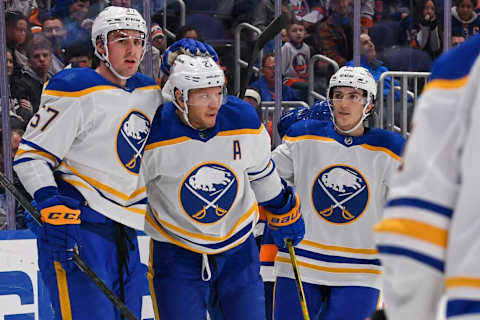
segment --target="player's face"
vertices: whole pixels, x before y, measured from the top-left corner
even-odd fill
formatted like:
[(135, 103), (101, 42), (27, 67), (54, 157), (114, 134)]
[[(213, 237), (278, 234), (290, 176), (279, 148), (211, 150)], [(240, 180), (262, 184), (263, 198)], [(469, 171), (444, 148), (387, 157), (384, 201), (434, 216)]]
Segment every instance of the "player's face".
[(201, 130), (214, 127), (216, 122), (217, 116), (222, 103), (223, 95), (222, 86), (207, 88), (195, 89), (189, 90), (188, 105), (188, 114), (189, 120), (193, 127)]
[(117, 31), (113, 31), (109, 33), (108, 38), (109, 59), (112, 66), (120, 75), (127, 77), (131, 77), (137, 72), (141, 59), (143, 50), (144, 42), (141, 32), (134, 30), (119, 30)]
[[(362, 90), (349, 87), (335, 87), (332, 96), (333, 109), (336, 125), (342, 130), (346, 131), (352, 129), (360, 120), (362, 116), (362, 112), (366, 102), (366, 98)], [(372, 104), (367, 108), (366, 112), (370, 111), (373, 106)], [(363, 130), (362, 126), (359, 127)]]

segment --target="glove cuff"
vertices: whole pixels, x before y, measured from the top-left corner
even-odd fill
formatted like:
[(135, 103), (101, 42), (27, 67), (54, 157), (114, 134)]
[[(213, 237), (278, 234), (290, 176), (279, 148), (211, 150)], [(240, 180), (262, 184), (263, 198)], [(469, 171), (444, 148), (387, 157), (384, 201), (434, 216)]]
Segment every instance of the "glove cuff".
[(300, 203), (299, 199), (297, 195), (295, 195), (295, 206), (287, 212), (283, 214), (276, 214), (269, 211), (265, 210), (266, 217), (269, 225), (273, 227), (281, 227), (293, 224), (301, 217), (300, 207)]

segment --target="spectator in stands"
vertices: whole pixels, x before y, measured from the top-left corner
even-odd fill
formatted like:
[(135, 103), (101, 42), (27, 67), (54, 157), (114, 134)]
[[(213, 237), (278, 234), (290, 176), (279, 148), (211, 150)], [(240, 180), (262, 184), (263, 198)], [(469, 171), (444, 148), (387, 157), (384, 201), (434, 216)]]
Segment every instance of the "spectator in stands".
[(202, 41), (200, 40), (199, 40), (199, 36), (196, 28), (192, 26), (188, 25), (185, 25), (178, 28), (175, 33), (176, 37), (175, 39), (178, 40), (185, 38), (191, 38), (195, 40)]
[(57, 0), (55, 5), (50, 12), (54, 16), (60, 17), (63, 21), (67, 34), (66, 40), (64, 42), (64, 46), (66, 47), (74, 43), (81, 43), (87, 46), (90, 46), (90, 39), (91, 27), (93, 23), (93, 20), (85, 18), (88, 12), (90, 4), (90, 0)]
[[(275, 95), (275, 57), (274, 53), (269, 53), (263, 56), (262, 63), (261, 74), (258, 80), (250, 84), (250, 87), (257, 89), (260, 93), (261, 97), (261, 101), (274, 101)], [(298, 101), (299, 99), (297, 92), (293, 89), (285, 85), (282, 85), (282, 101)]]
[(12, 76), (12, 87), (27, 88), (30, 95), (30, 100), (32, 104), (33, 112), (36, 113), (39, 107), (41, 94), (44, 84), (51, 76), (48, 72), (52, 59), (52, 48), (49, 40), (42, 34), (40, 33), (33, 36), (33, 37), (27, 51), (28, 61), (28, 66), (24, 68), (23, 72)]
[(66, 61), (67, 67), (73, 68), (77, 67), (78, 68), (92, 68), (92, 61), (93, 55), (89, 48), (79, 44), (75, 44), (66, 48), (65, 52), (66, 56)]
[[(7, 208), (6, 203), (5, 190), (3, 186), (0, 186), (0, 230), (7, 230)], [(15, 128), (11, 128), (11, 153), (12, 159), (18, 149), (19, 144), (24, 132), (22, 129)], [(24, 216), (24, 210), (22, 206), (15, 200), (16, 229), (27, 229)], [(14, 171), (13, 182), (14, 186), (27, 198), (25, 199), (32, 199), (25, 190), (19, 180), (17, 176)], [(3, 144), (3, 139), (0, 139), (0, 170), (4, 173)]]
[(313, 43), (314, 43), (313, 54), (320, 53), (336, 61), (340, 67), (345, 65), (347, 61), (353, 58), (353, 50), (352, 46), (353, 42), (353, 32), (351, 14), (351, 0), (337, 0), (330, 3), (332, 12), (328, 19), (322, 22), (318, 23), (314, 26)]
[[(389, 71), (387, 67), (385, 67), (382, 61), (377, 58), (377, 54), (375, 46), (371, 40), (370, 36), (364, 33), (360, 35), (360, 51), (361, 59), (360, 66), (366, 68), (372, 75), (377, 83), (383, 73)], [(391, 89), (391, 78), (386, 76), (384, 83), (384, 91), (383, 93), (384, 97), (388, 96)], [(401, 96), (399, 91), (395, 91), (395, 99), (400, 100)], [(354, 66), (353, 59), (347, 63), (347, 66)]]
[(436, 11), (436, 5), (434, 0), (422, 0), (418, 12), (415, 23), (415, 29), (417, 30), (416, 39), (416, 43), (418, 47), (426, 52), (434, 59), (442, 52), (442, 34), (439, 27)]
[(288, 25), (287, 30), (288, 40), (282, 47), (282, 75), (286, 85), (297, 90), (300, 95), (302, 100), (307, 101), (308, 95), (308, 80), (309, 72), (308, 72), (310, 57), (310, 48), (304, 41), (306, 33), (305, 28), (301, 21), (295, 20)]
[(16, 88), (11, 85), (12, 77), (14, 73), (19, 73), (22, 66), (18, 66), (16, 62), (15, 56), (13, 53), (13, 49), (7, 47), (6, 53), (7, 67), (7, 73), (9, 88), (9, 97), (8, 101), (9, 105), (10, 123), (11, 129), (25, 129), (27, 122), (33, 115), (33, 111), (31, 103), (28, 99), (29, 95), (27, 88), (17, 87)]
[(154, 23), (153, 22), (151, 29), (151, 38), (152, 44), (155, 48), (159, 50), (160, 54), (163, 54), (166, 48), (165, 47), (165, 37), (162, 29), (158, 24)]
[(26, 16), (24, 16), (21, 12), (15, 11), (10, 11), (5, 14), (6, 36), (6, 40), (7, 46), (13, 48), (16, 60), (20, 65), (27, 65), (26, 47), (30, 34), (28, 21)]
[(463, 35), (465, 39), (480, 32), (480, 16), (473, 10), (477, 5), (477, 0), (455, 0), (455, 5), (452, 9), (452, 34), (459, 35)]
[(65, 50), (63, 44), (67, 36), (67, 32), (61, 19), (55, 16), (51, 16), (46, 18), (43, 22), (42, 26), (42, 30), (46, 38), (51, 42), (53, 51), (51, 73), (54, 74), (58, 72), (64, 68), (65, 64)]
[[(151, 55), (152, 63), (152, 74), (148, 76), (150, 76), (158, 82), (159, 82), (163, 75), (160, 68), (161, 60), (161, 56), (165, 50), (163, 47), (161, 51), (156, 47), (159, 43), (163, 43), (163, 36), (164, 38), (163, 32), (161, 28), (158, 24), (154, 23), (151, 27), (151, 31), (150, 35), (152, 43), (152, 51)], [(139, 67), (139, 72), (146, 74), (146, 59), (143, 59)]]

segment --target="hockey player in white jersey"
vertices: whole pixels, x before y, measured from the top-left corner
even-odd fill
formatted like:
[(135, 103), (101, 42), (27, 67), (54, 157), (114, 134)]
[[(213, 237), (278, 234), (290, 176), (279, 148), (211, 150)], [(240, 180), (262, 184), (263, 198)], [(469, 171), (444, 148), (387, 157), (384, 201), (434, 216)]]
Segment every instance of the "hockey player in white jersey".
[(44, 223), (37, 234), (39, 265), (42, 278), (49, 290), (56, 319), (120, 319), (120, 314), (103, 294), (75, 265), (72, 259), (73, 251), (78, 251), (79, 255), (127, 306), (137, 318), (141, 320), (141, 307), (144, 291), (145, 271), (140, 262), (135, 229), (143, 229), (146, 210), (146, 195), (143, 177), (140, 172), (143, 153), (155, 111), (162, 102), (160, 89), (152, 79), (136, 72), (145, 51), (146, 23), (136, 10), (111, 6), (99, 14), (92, 27), (92, 42), (97, 56), (101, 61), (97, 69), (77, 68), (61, 71), (50, 80), (43, 91), (40, 110), (31, 120), (15, 158), (14, 168), (22, 183), (35, 200)]
[[(271, 155), (281, 177), (294, 186), (300, 197), (306, 228), (305, 236), (296, 249), (297, 259), (304, 286), (308, 308), (312, 319), (331, 320), (364, 320), (375, 311), (379, 296), (379, 277), (382, 272), (374, 242), (373, 225), (380, 220), (391, 172), (397, 168), (404, 143), (404, 138), (395, 133), (380, 129), (366, 128), (363, 122), (373, 109), (377, 90), (375, 81), (367, 69), (360, 67), (343, 67), (330, 78), (328, 93), (331, 121), (321, 121), (314, 119), (307, 119), (296, 122), (288, 128), (283, 143)], [(276, 278), (274, 305), (274, 319), (299, 320), (303, 318), (288, 252), (285, 248), (279, 248), (275, 261)]]
[(283, 185), (270, 158), (270, 138), (252, 106), (235, 97), (226, 95), (224, 85), (224, 73), (211, 58), (192, 57), (181, 55), (175, 60), (172, 72), (162, 92), (172, 101), (158, 110), (153, 121), (151, 133), (143, 159), (149, 203), (145, 231), (152, 237), (149, 274), (149, 279), (156, 319), (178, 319), (205, 320), (207, 310), (214, 313), (214, 318), (265, 320), (263, 284), (259, 274), (259, 254), (252, 232), (258, 218), (257, 202), (268, 210), (267, 215), (274, 239), (282, 247), (286, 238), (292, 239), (295, 245), (303, 238), (304, 226), (299, 207), (299, 202), (292, 188)]
[(480, 319), (480, 256), (478, 215), (480, 178), (479, 169), (480, 155), (479, 151), (480, 107), (479, 83), (480, 75), (480, 36), (477, 35), (438, 58), (432, 68), (431, 79), (422, 93), (413, 118), (414, 130), (407, 144), (402, 169), (394, 175), (383, 219), (376, 227), (376, 239), (382, 262), (385, 266), (385, 274), (383, 278), (385, 309), (389, 320), (411, 319), (436, 320), (442, 296), (446, 296), (446, 314), (440, 314), (441, 319)]

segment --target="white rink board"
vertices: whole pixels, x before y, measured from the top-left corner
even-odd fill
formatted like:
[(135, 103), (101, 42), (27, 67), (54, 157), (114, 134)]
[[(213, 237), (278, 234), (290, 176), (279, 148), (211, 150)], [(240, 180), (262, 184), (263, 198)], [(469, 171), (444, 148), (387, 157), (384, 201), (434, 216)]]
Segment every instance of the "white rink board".
[[(48, 320), (53, 319), (47, 290), (43, 283), (39, 278), (38, 271), (36, 243), (34, 236), (29, 230), (21, 230), (17, 231), (0, 231), (0, 320)], [(145, 280), (145, 292), (147, 294), (143, 296), (142, 320), (153, 320), (154, 316), (151, 300), (148, 294), (148, 289), (147, 280)], [(141, 261), (145, 266), (145, 272), (148, 262), (148, 255), (149, 237), (143, 235), (138, 236)]]

